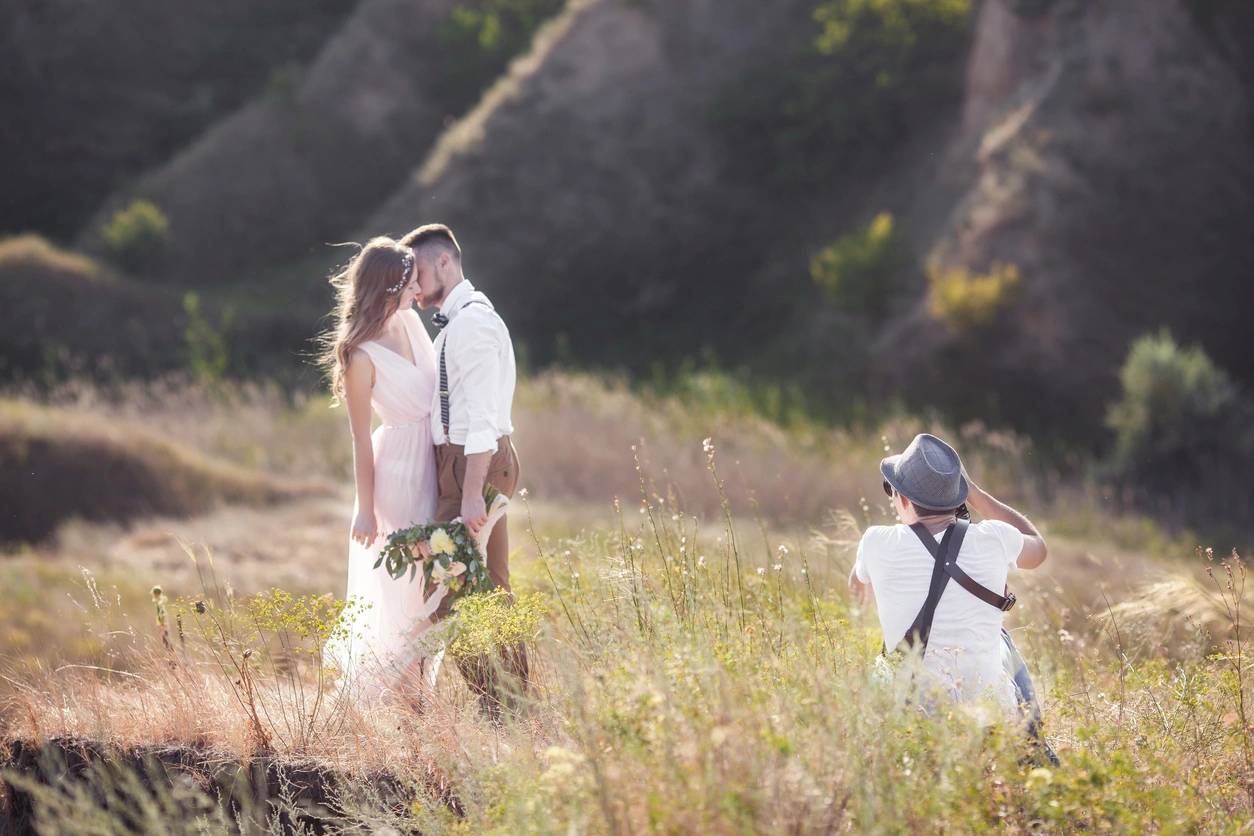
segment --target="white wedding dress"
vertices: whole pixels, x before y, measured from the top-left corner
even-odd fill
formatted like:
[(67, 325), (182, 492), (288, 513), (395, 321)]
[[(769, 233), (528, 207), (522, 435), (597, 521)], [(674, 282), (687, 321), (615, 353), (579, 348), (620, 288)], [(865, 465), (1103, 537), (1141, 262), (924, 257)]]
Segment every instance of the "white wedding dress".
[(382, 423), (372, 434), (374, 461), (374, 505), (379, 538), (368, 548), (350, 539), (345, 616), (340, 625), (348, 634), (346, 640), (333, 640), (327, 644), (325, 660), (341, 671), (340, 687), (352, 689), (354, 701), (372, 700), (392, 694), (412, 700), (415, 687), (433, 687), (443, 651), (432, 636), (423, 641), (433, 626), (431, 620), (445, 593), (440, 587), (425, 601), (423, 574), (393, 580), (384, 567), (373, 568), (390, 532), (430, 521), (436, 513), (437, 481), (430, 415), (437, 375), (433, 345), (418, 314), (411, 309), (398, 313), (408, 335), (414, 363), (376, 342), (362, 343), (376, 370), (371, 404)]

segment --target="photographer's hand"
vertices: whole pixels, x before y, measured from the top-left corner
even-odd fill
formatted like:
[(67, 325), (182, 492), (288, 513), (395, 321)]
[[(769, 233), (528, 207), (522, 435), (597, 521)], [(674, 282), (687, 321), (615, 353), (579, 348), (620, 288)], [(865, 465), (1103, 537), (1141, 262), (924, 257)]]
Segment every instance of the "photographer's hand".
[(857, 577), (856, 566), (851, 570), (848, 581), (849, 589), (853, 597), (858, 604), (864, 606), (866, 603), (874, 598), (873, 589), (870, 583), (864, 583)]

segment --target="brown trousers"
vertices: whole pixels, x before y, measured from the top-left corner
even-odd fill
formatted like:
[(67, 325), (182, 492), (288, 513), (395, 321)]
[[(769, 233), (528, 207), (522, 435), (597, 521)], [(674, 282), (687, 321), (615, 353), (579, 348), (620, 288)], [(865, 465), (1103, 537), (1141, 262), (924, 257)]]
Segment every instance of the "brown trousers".
[[(448, 522), (460, 515), (466, 469), (466, 456), (463, 445), (445, 444), (436, 448), (438, 499), (435, 519), (439, 522)], [(518, 483), (519, 467), (517, 455), (509, 436), (503, 436), (499, 441), (488, 468), (486, 483), (512, 498)], [(486, 547), (488, 572), (497, 586), (510, 592), (508, 557), (509, 556), (507, 514), (502, 517), (493, 530)]]
[[(436, 521), (447, 522), (460, 515), (466, 469), (466, 455), (463, 445), (445, 444), (435, 448), (438, 485)], [(491, 660), (476, 657), (458, 660), (458, 666), (471, 689), (479, 696), (481, 706), (488, 717), (499, 718), (503, 694)], [(512, 498), (519, 480), (519, 461), (509, 436), (503, 436), (491, 458), (485, 482)], [(494, 583), (512, 596), (509, 567), (508, 514), (504, 514), (496, 524), (486, 546), (488, 572)], [(525, 647), (520, 644), (515, 647), (501, 648), (503, 668), (518, 678), (516, 689), (525, 690), (529, 669)], [(437, 620), (448, 615), (448, 604), (442, 604), (436, 614)]]

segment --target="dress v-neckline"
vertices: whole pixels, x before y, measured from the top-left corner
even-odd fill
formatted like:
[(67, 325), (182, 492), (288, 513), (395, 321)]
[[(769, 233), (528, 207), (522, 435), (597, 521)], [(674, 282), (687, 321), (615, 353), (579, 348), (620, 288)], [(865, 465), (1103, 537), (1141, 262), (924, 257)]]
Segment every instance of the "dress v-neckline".
[(403, 355), (388, 347), (378, 340), (371, 341), (388, 353), (393, 355), (407, 365), (418, 371), (417, 358), (417, 353), (413, 338), (402, 312), (397, 312), (401, 319), (401, 324), (414, 359), (410, 360)]

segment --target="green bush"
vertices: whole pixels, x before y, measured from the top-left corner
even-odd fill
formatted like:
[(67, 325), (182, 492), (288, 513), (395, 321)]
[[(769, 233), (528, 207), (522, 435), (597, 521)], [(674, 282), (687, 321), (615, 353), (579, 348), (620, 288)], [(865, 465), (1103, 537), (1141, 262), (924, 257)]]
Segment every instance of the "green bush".
[(781, 187), (801, 187), (889, 151), (932, 113), (957, 100), (961, 87), (962, 59), (968, 43), (973, 4), (968, 0), (828, 0), (815, 4), (804, 42), (779, 48), (782, 54), (750, 62), (753, 69), (722, 93), (713, 106), (713, 116), (720, 133), (727, 138), (738, 169), (766, 179)]
[(187, 320), (184, 337), (188, 368), (196, 379), (204, 383), (221, 382), (230, 366), (230, 350), (227, 339), (227, 332), (234, 317), (229, 309), (223, 313), (221, 324), (216, 327), (206, 317), (202, 310), (199, 295), (193, 292), (184, 294), (183, 305)]
[(113, 215), (102, 231), (102, 236), (110, 257), (121, 269), (134, 274), (144, 274), (158, 266), (169, 242), (169, 222), (160, 208), (149, 200), (137, 199)]
[(1250, 460), (1254, 440), (1249, 429), (1250, 407), (1228, 375), (1211, 361), (1201, 347), (1181, 347), (1166, 330), (1154, 335), (1145, 336), (1134, 342), (1120, 374), (1122, 397), (1109, 411), (1106, 424), (1115, 432), (1114, 468), (1117, 477), (1147, 493), (1169, 494), (1202, 487), (1209, 478), (1221, 483), (1224, 474)]
[(891, 213), (883, 212), (875, 217), (865, 229), (842, 237), (812, 257), (810, 268), (812, 278), (843, 311), (867, 315), (877, 320), (885, 317), (908, 263), (903, 244)]

